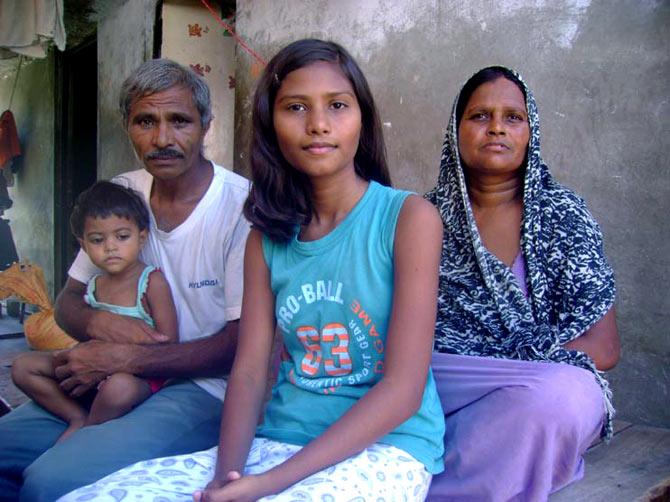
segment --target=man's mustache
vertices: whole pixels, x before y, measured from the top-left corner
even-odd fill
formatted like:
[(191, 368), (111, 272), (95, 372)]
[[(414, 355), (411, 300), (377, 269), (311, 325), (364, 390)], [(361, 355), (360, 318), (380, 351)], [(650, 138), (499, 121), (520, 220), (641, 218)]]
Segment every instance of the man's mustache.
[(182, 153), (176, 150), (169, 148), (159, 149), (151, 152), (145, 155), (145, 160), (149, 161), (150, 160), (179, 159), (184, 157)]

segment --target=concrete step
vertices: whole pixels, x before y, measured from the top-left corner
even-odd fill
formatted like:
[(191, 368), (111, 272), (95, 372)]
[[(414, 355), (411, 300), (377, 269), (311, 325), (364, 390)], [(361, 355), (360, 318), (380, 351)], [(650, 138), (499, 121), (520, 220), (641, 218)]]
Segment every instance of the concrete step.
[(588, 450), (585, 456), (586, 465), (584, 479), (565, 488), (550, 497), (550, 502), (576, 502), (580, 501), (597, 502), (665, 502), (670, 501), (670, 429), (658, 428), (617, 421), (615, 425), (615, 434), (609, 445), (599, 441)]

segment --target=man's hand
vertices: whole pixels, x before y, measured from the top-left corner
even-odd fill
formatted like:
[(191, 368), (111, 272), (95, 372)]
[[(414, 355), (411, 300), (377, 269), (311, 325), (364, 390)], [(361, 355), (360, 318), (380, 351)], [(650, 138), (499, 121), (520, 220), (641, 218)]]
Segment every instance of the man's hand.
[(78, 345), (71, 349), (54, 353), (55, 374), (61, 388), (65, 393), (73, 397), (79, 397), (89, 390), (97, 386), (103, 379), (112, 374), (126, 369), (124, 365), (130, 358), (133, 346), (93, 340)]
[(55, 374), (64, 392), (74, 396), (81, 395), (111, 374), (119, 372), (128, 373), (144, 378), (175, 378), (220, 377), (230, 370), (236, 347), (238, 321), (230, 321), (222, 330), (213, 335), (181, 343), (126, 344), (95, 340), (83, 342), (71, 349), (54, 354)]
[(86, 329), (88, 335), (91, 339), (115, 343), (144, 344), (159, 343), (169, 341), (169, 337), (159, 333), (141, 320), (100, 310), (97, 310), (92, 313)]

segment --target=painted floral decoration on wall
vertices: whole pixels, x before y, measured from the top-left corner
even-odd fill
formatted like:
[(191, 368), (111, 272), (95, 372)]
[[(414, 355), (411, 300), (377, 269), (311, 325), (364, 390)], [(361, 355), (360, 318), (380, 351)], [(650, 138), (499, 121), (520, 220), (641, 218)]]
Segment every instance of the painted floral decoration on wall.
[(194, 23), (196, 24), (188, 24), (188, 33), (189, 37), (202, 37), (202, 33), (207, 33), (209, 32), (209, 28), (210, 27), (206, 26), (204, 28), (199, 25), (199, 23)]
[(199, 75), (204, 77), (206, 73), (210, 73), (212, 68), (207, 64), (204, 64), (204, 66), (199, 63), (195, 64), (191, 64), (189, 65), (192, 70)]

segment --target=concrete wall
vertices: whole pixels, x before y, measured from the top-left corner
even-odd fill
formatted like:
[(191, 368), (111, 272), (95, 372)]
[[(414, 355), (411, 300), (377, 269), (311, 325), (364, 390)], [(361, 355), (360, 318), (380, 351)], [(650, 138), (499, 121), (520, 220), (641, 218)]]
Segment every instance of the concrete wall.
[(135, 156), (124, 130), (118, 109), (118, 98), (121, 85), (130, 72), (146, 60), (153, 56), (153, 47), (156, 0), (128, 0), (107, 13), (98, 23), (98, 179), (107, 179), (119, 173), (141, 167)]
[(204, 151), (208, 159), (232, 169), (234, 146), (234, 108), (235, 96), (234, 87), (235, 65), (235, 43), (232, 37), (224, 35), (224, 30), (220, 27), (207, 9), (197, 0), (165, 0), (162, 7), (163, 31), (161, 53), (162, 57), (169, 58), (200, 73), (210, 88), (213, 118), (204, 142)]
[[(136, 1), (128, 0), (104, 15), (98, 24), (98, 83), (99, 89), (98, 128), (98, 178), (107, 179), (119, 173), (142, 166), (135, 156), (123, 127), (118, 110), (118, 97), (122, 82), (141, 63), (153, 57), (154, 31), (157, 0)], [(220, 164), (231, 167), (233, 162), (233, 124), (235, 95), (232, 87), (235, 70), (235, 48), (232, 38), (223, 36), (223, 30), (197, 0), (173, 0), (163, 5), (163, 35), (162, 56), (173, 59), (185, 65), (200, 65), (212, 92), (213, 121), (205, 142), (205, 151), (208, 157)], [(203, 31), (199, 36), (189, 36), (188, 26), (198, 22)]]
[[(15, 116), (23, 155), (14, 161), (17, 169), (14, 186), (7, 189), (14, 204), (4, 215), (9, 219), (20, 260), (29, 260), (43, 268), (50, 293), (53, 299), (54, 243), (53, 193), (54, 179), (54, 72), (53, 55), (45, 59), (25, 61), (21, 68), (11, 109)], [(0, 81), (0, 94), (3, 98), (3, 106), (8, 106), (9, 99), (16, 72), (11, 72)]]
[[(485, 65), (502, 64), (517, 68), (525, 77), (539, 102), (543, 135), (543, 155), (557, 178), (584, 196), (604, 229), (606, 248), (618, 276), (618, 323), (623, 342), (623, 360), (610, 375), (620, 418), (670, 427), (670, 296), (667, 291), (670, 275), (670, 179), (667, 160), (670, 108), (668, 103), (670, 3), (651, 0), (564, 0), (556, 3), (542, 0), (461, 1), (433, 0), (311, 0), (237, 0), (237, 31), (257, 52), (269, 59), (282, 45), (308, 35), (334, 40), (346, 46), (359, 61), (373, 89), (384, 122), (393, 178), (397, 186), (423, 192), (435, 183), (444, 129), (455, 93), (468, 76)], [(245, 172), (251, 95), (255, 74), (251, 57), (238, 48), (236, 139), (236, 170)]]

